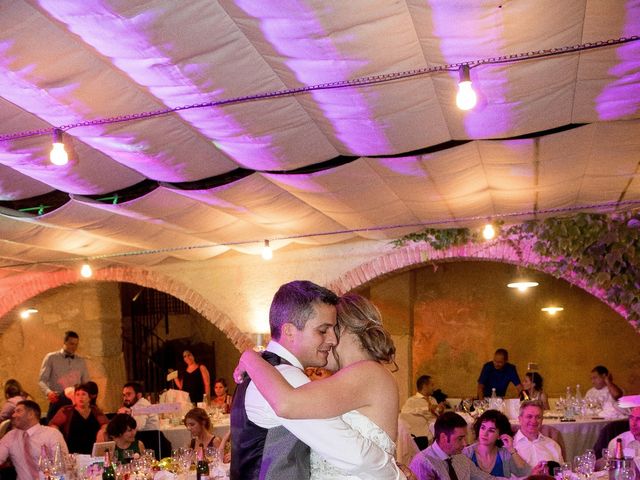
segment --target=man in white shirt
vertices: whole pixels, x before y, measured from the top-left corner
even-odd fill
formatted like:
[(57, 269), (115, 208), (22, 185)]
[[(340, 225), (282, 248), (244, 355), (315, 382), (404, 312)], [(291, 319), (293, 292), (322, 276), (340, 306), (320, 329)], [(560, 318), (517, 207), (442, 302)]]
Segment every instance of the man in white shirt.
[(16, 471), (18, 480), (33, 480), (38, 478), (37, 466), (42, 446), (46, 446), (48, 451), (53, 455), (56, 445), (60, 444), (62, 453), (67, 454), (68, 450), (64, 439), (59, 430), (51, 427), (44, 426), (39, 423), (41, 412), (39, 405), (31, 400), (25, 400), (18, 403), (12, 415), (13, 430), (9, 431), (0, 441), (0, 463), (4, 463), (7, 459), (11, 460)]
[(416, 394), (408, 398), (401, 409), (401, 419), (407, 423), (411, 434), (420, 450), (424, 449), (428, 446), (428, 442), (433, 439), (431, 428), (437, 418), (444, 410), (444, 405), (438, 403), (432, 395), (434, 387), (434, 383), (429, 375), (421, 375), (416, 382)]
[(125, 413), (131, 415), (136, 420), (137, 430), (143, 431), (150, 430), (159, 430), (159, 419), (157, 414), (150, 414), (138, 413), (135, 411), (148, 406), (152, 404), (142, 396), (142, 389), (140, 384), (135, 382), (130, 382), (124, 385), (122, 393), (123, 399), (123, 406), (118, 409), (117, 413)]
[(538, 473), (546, 462), (554, 461), (562, 465), (563, 461), (560, 445), (552, 439), (541, 434), (540, 429), (542, 425), (543, 415), (543, 405), (540, 401), (526, 401), (521, 404), (519, 418), (520, 430), (515, 434), (513, 444), (519, 455)]
[[(302, 480), (309, 477), (309, 447), (333, 465), (362, 479), (390, 480), (403, 478), (392, 456), (359, 434), (339, 418), (319, 420), (292, 420), (278, 417), (252, 382), (246, 380), (237, 387), (231, 415), (232, 454), (230, 476), (231, 480), (263, 479)], [(337, 340), (335, 332), (337, 296), (331, 291), (307, 281), (294, 281), (280, 287), (273, 300), (269, 314), (272, 340), (267, 346), (264, 358), (274, 365), (291, 385), (297, 387), (310, 381), (303, 369), (310, 366), (324, 367)]]
[(640, 406), (632, 408), (629, 419), (630, 430), (619, 435), (610, 441), (608, 447), (610, 454), (613, 455), (615, 451), (615, 446), (617, 442), (617, 439), (621, 439), (624, 455), (629, 457), (640, 458)]
[(626, 416), (625, 412), (617, 407), (617, 401), (623, 394), (623, 390), (614, 383), (612, 375), (605, 366), (597, 365), (591, 372), (591, 379), (592, 387), (585, 393), (585, 400), (599, 403), (602, 407), (602, 411), (601, 415), (608, 418), (618, 416)]
[(73, 403), (65, 394), (66, 389), (81, 383), (88, 383), (89, 375), (85, 359), (76, 354), (79, 344), (79, 335), (73, 331), (66, 331), (64, 335), (63, 346), (61, 350), (48, 353), (43, 360), (39, 375), (39, 386), (50, 402), (47, 414), (47, 423), (51, 420), (57, 411), (63, 406)]

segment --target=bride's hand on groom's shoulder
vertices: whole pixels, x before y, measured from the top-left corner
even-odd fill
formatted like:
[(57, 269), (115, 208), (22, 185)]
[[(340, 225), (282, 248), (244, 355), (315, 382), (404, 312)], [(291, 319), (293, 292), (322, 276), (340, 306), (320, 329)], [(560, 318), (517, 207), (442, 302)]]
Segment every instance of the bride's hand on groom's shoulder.
[(408, 466), (400, 463), (396, 463), (401, 472), (405, 475), (407, 480), (418, 480), (414, 473), (410, 470)]

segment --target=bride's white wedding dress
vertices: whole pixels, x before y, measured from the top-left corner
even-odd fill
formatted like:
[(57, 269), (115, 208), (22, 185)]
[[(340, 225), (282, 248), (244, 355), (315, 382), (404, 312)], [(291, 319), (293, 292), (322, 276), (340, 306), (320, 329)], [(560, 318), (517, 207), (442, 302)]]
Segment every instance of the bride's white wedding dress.
[[(395, 453), (396, 445), (384, 430), (383, 430), (367, 417), (356, 411), (351, 411), (341, 416), (342, 420), (346, 423), (353, 429), (359, 432), (364, 438), (368, 439), (388, 453), (393, 456)], [(310, 458), (311, 475), (309, 480), (334, 480), (359, 479), (360, 477), (348, 474), (328, 463), (324, 458), (312, 451)]]

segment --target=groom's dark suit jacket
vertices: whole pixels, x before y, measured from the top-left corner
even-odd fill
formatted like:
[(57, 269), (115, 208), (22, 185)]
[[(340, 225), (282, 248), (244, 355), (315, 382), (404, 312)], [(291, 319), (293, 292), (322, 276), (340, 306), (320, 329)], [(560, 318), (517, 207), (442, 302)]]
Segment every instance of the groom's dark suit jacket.
[[(245, 395), (251, 380), (247, 377), (242, 384), (238, 385), (235, 393), (231, 411), (231, 455), (230, 480), (301, 480), (310, 478), (310, 467), (309, 463), (310, 449), (282, 426), (269, 429), (262, 428), (248, 419), (245, 408)], [(277, 365), (288, 362), (272, 352), (264, 351), (263, 358), (273, 365)]]

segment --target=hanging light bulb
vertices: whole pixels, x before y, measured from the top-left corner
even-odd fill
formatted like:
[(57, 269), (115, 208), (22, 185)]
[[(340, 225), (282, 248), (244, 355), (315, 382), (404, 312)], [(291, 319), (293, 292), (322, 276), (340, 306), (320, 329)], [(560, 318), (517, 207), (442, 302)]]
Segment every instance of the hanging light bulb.
[(63, 138), (63, 134), (62, 130), (55, 128), (53, 136), (53, 144), (52, 149), (50, 153), (50, 160), (52, 164), (60, 166), (66, 165), (68, 162), (68, 155), (64, 147)]
[(39, 311), (35, 308), (28, 308), (20, 312), (20, 317), (23, 319), (27, 319), (32, 315), (38, 312)]
[(268, 260), (272, 259), (273, 255), (273, 253), (269, 243), (269, 240), (264, 240), (264, 244), (261, 255), (264, 260)]
[(93, 272), (91, 267), (88, 263), (84, 263), (81, 268), (80, 272), (81, 276), (85, 278), (89, 278), (92, 276)]
[(496, 233), (495, 230), (494, 226), (490, 223), (489, 223), (484, 226), (484, 227), (482, 231), (483, 238), (487, 240), (490, 240), (494, 238)]
[(477, 96), (474, 90), (473, 90), (470, 78), (470, 70), (468, 65), (464, 64), (459, 67), (460, 80), (458, 84), (458, 92), (456, 96), (456, 103), (459, 109), (464, 110), (470, 110), (477, 104)]
[(538, 282), (530, 281), (518, 281), (507, 284), (508, 289), (509, 288), (514, 288), (521, 292), (524, 292), (530, 288), (532, 288), (538, 286), (539, 284)]
[(547, 307), (541, 308), (541, 311), (547, 312), (550, 315), (554, 315), (558, 312), (562, 311), (565, 309), (563, 307), (551, 306)]

